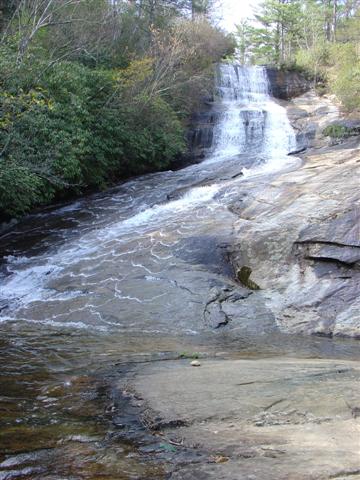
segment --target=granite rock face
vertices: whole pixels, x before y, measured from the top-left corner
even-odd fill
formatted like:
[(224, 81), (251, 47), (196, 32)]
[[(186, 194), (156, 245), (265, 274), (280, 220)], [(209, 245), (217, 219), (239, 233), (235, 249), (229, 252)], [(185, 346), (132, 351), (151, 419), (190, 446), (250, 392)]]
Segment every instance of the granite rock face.
[[(279, 171), (245, 177), (231, 191), (230, 200), (217, 223), (211, 218), (211, 230), (218, 229), (222, 236), (184, 245), (183, 259), (200, 262), (217, 274), (208, 283), (208, 291), (193, 283), (192, 289), (198, 296), (191, 310), (203, 325), (227, 345), (237, 344), (238, 354), (223, 352), (213, 359), (204, 356), (194, 369), (188, 359), (170, 360), (135, 367), (125, 379), (126, 390), (131, 392), (132, 405), (141, 411), (140, 417), (153, 434), (154, 441), (160, 441), (159, 450), (171, 451), (171, 457), (166, 457), (168, 478), (172, 480), (328, 480), (360, 479), (359, 439), (360, 435), (360, 367), (358, 361), (331, 358), (333, 345), (343, 340), (334, 338), (307, 338), (303, 335), (283, 335), (288, 333), (338, 337), (360, 337), (360, 138), (355, 136), (334, 143), (322, 134), (325, 127), (341, 118), (338, 106), (331, 97), (319, 97), (310, 92), (289, 103), (284, 102), (291, 122), (306, 151)], [(318, 351), (310, 349), (304, 354), (299, 346), (299, 338), (310, 345), (312, 341), (327, 345), (320, 360)], [(269, 340), (275, 347), (269, 359), (257, 342), (261, 338)], [(235, 165), (227, 162), (218, 178), (234, 179)], [(279, 353), (286, 336), (294, 342), (286, 353)], [(220, 259), (232, 265), (232, 272), (215, 267), (221, 264)], [(207, 273), (192, 266), (186, 275)], [(244, 339), (254, 346), (246, 351)], [(125, 388), (121, 379), (118, 390)]]
[(359, 363), (350, 361), (289, 359), (279, 357), (254, 360), (203, 360), (199, 368), (193, 369), (187, 361), (171, 361), (139, 368), (136, 376), (130, 382), (136, 403), (146, 408), (147, 418), (152, 420), (152, 425), (160, 425), (162, 444), (173, 446), (173, 469), (168, 478), (175, 480), (221, 479), (226, 480), (322, 480), (360, 477), (359, 437), (360, 433), (359, 383), (360, 377)]
[[(325, 127), (343, 119), (335, 99), (331, 97), (318, 97), (311, 91), (289, 102), (280, 102), (286, 107), (290, 121), (297, 134), (298, 148), (306, 150), (298, 159), (294, 158), (292, 166), (277, 174), (243, 178), (240, 187), (227, 207), (233, 217), (232, 237), (227, 239), (227, 253), (234, 273), (230, 291), (209, 292), (203, 316), (204, 324), (214, 330), (223, 330), (232, 335), (271, 333), (278, 329), (285, 333), (315, 334), (325, 336), (346, 336), (360, 338), (359, 298), (360, 294), (360, 138), (353, 136), (334, 143), (332, 139), (323, 135)], [(222, 231), (228, 218), (222, 216)], [(232, 168), (228, 161), (227, 168)], [(249, 273), (245, 278), (243, 272)]]
[(284, 102), (290, 122), (296, 133), (298, 150), (309, 148), (317, 148), (331, 145), (331, 143), (322, 133), (325, 127), (344, 121), (340, 117), (340, 106), (334, 96), (327, 96), (319, 97), (312, 90), (297, 98), (295, 98), (290, 102)]
[[(234, 229), (237, 240), (233, 248), (232, 262), (237, 270), (245, 265), (252, 269), (252, 280), (262, 288), (251, 297), (252, 303), (255, 296), (258, 308), (261, 304), (273, 314), (277, 325), (282, 332), (314, 334), (330, 336), (343, 336), (360, 337), (360, 318), (359, 314), (360, 282), (360, 147), (359, 137), (352, 137), (336, 145), (330, 145), (330, 140), (321, 134), (323, 128), (338, 116), (337, 108), (328, 98), (319, 99), (312, 94), (308, 94), (289, 105), (289, 116), (300, 134), (311, 124), (315, 133), (307, 139), (307, 151), (298, 167), (279, 175), (260, 190), (254, 190), (242, 203), (242, 209), (237, 211), (239, 218), (235, 223)], [(300, 107), (306, 114), (299, 112)]]
[[(191, 305), (190, 317), (203, 326), (202, 333), (210, 331), (225, 350), (213, 357), (201, 356), (194, 369), (188, 358), (138, 365), (119, 384), (119, 390), (129, 392), (131, 406), (136, 409), (155, 445), (162, 461), (166, 450), (167, 479), (176, 480), (331, 480), (360, 479), (359, 439), (360, 435), (360, 369), (358, 361), (332, 358), (335, 344), (357, 343), (333, 337), (360, 337), (360, 138), (355, 136), (343, 139), (336, 144), (322, 133), (325, 127), (342, 118), (338, 106), (332, 97), (319, 97), (310, 92), (288, 103), (283, 102), (291, 122), (306, 151), (299, 157), (292, 155), (282, 169), (242, 177), (241, 182), (231, 185), (229, 199), (216, 216), (209, 217), (208, 234), (185, 241), (178, 255), (192, 267), (185, 267), (175, 284), (184, 285), (184, 279), (191, 280), (191, 289), (182, 287), (185, 301), (175, 305)], [(228, 181), (238, 176), (237, 158), (224, 163), (216, 178)], [(236, 344), (237, 353), (225, 349)], [(308, 338), (306, 334), (332, 338)], [(303, 350), (300, 340), (310, 346)], [(188, 322), (190, 309), (183, 314)], [(323, 344), (324, 349), (311, 348)]]
[(288, 100), (301, 95), (306, 92), (310, 90), (311, 86), (311, 82), (304, 77), (301, 73), (292, 71), (287, 71), (279, 70), (275, 68), (267, 67), (267, 72), (271, 89), (271, 92), (274, 97), (279, 99)]

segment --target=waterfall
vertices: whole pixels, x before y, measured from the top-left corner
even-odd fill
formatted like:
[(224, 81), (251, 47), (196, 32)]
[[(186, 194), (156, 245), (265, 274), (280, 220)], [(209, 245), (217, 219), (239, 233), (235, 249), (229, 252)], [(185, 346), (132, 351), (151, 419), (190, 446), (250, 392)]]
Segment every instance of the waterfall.
[[(34, 317), (38, 319), (37, 303), (45, 302), (48, 313), (48, 321), (58, 318), (57, 303), (78, 301), (89, 302), (91, 313), (94, 309), (90, 294), (82, 294), (82, 284), (88, 276), (96, 278), (95, 282), (118, 282), (118, 265), (115, 261), (114, 273), (107, 278), (102, 278), (102, 273), (97, 271), (99, 258), (110, 264), (116, 259), (121, 266), (127, 257), (126, 270), (133, 271), (139, 263), (147, 273), (154, 268), (145, 251), (143, 258), (141, 252), (151, 237), (150, 232), (159, 232), (158, 248), (166, 248), (161, 238), (169, 236), (176, 242), (185, 237), (188, 230), (194, 235), (212, 224), (217, 212), (223, 208), (233, 192), (237, 192), (242, 179), (238, 167), (238, 161), (245, 177), (281, 170), (289, 161), (288, 152), (295, 148), (295, 138), (284, 109), (270, 97), (266, 70), (261, 67), (247, 67), (223, 63), (218, 69), (217, 82), (217, 101), (215, 106), (220, 112), (219, 120), (215, 126), (212, 150), (207, 160), (175, 172), (169, 171), (145, 176), (123, 183), (117, 192), (110, 191), (105, 195), (78, 202), (71, 206), (52, 212), (34, 215), (28, 226), (29, 248), (22, 256), (18, 249), (12, 247), (5, 257), (6, 265), (0, 286), (0, 302), (7, 306), (2, 317), (11, 320), (21, 313), (21, 307), (34, 308)], [(48, 248), (48, 237), (58, 230), (54, 227), (47, 231), (47, 223), (52, 226), (55, 218), (62, 219), (67, 217), (72, 227), (60, 231), (60, 239)], [(36, 244), (31, 248), (32, 231), (43, 231), (44, 242), (40, 254)], [(183, 191), (178, 198), (167, 202), (167, 198), (180, 187)], [(15, 243), (24, 236), (21, 230), (15, 229), (12, 235)], [(138, 248), (133, 248), (132, 242), (140, 242)], [(134, 254), (139, 258), (134, 267)], [(156, 256), (156, 270), (160, 260)], [(54, 313), (50, 315), (50, 309), (54, 307)], [(79, 317), (83, 322), (83, 315), (79, 312)], [(232, 180), (235, 171), (237, 180)], [(164, 269), (173, 268), (165, 264)]]
[(216, 161), (237, 156), (245, 153), (260, 156), (266, 163), (271, 163), (282, 158), (296, 148), (295, 135), (287, 117), (285, 110), (272, 99), (269, 92), (269, 84), (265, 67), (246, 67), (241, 65), (224, 63), (219, 65), (217, 75), (217, 86), (218, 107), (220, 111), (220, 120), (214, 128), (214, 137), (210, 161)]

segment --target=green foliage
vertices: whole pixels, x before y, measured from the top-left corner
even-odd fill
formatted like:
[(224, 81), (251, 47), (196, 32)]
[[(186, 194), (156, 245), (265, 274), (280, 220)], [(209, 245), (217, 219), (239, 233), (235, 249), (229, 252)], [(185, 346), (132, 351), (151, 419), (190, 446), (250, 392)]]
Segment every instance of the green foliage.
[(360, 55), (359, 51), (360, 39), (360, 3), (356, 0), (264, 0), (260, 5), (255, 16), (258, 23), (254, 24), (250, 20), (246, 20), (239, 24), (237, 30), (238, 47), (243, 62), (259, 64), (273, 64), (280, 68), (301, 69), (308, 77), (313, 79), (317, 91), (325, 92), (326, 88), (337, 95), (346, 110), (353, 111), (360, 108)]
[(261, 4), (255, 16), (257, 22), (254, 26), (249, 21), (244, 21), (239, 24), (237, 30), (239, 41), (239, 46), (242, 57), (252, 63), (277, 65), (285, 62), (288, 60), (300, 34), (300, 26), (299, 19), (302, 15), (301, 1), (296, 0), (290, 1), (268, 0), (264, 0)]
[[(234, 50), (233, 42), (198, 13), (209, 13), (213, 0), (145, 0), (141, 2), (94, 0), (33, 0), (29, 2), (14, 2), (13, 19), (8, 21), (0, 45), (0, 217), (23, 215), (34, 207), (70, 195), (79, 194), (86, 189), (103, 188), (120, 178), (168, 167), (185, 150), (184, 126), (192, 109), (211, 78), (212, 64)], [(192, 13), (192, 21), (184, 17), (184, 12)]]
[(339, 125), (333, 124), (335, 125), (330, 125), (326, 127), (323, 131), (323, 135), (328, 136), (332, 138), (339, 139), (348, 136), (348, 130), (346, 127)]
[(341, 69), (332, 84), (334, 92), (342, 102), (345, 108), (349, 111), (353, 111), (360, 108), (360, 64), (358, 61), (355, 65), (344, 68)]
[[(21, 70), (13, 82), (9, 76), (0, 93), (0, 109), (1, 113), (0, 130), (1, 173), (0, 180), (0, 211), (9, 216), (23, 214), (37, 204), (47, 203), (56, 197), (80, 192), (85, 188), (100, 188), (118, 178), (165, 167), (184, 150), (184, 133), (182, 124), (170, 106), (159, 96), (150, 97), (143, 93), (127, 102), (124, 92), (130, 88), (129, 84), (119, 85), (119, 77), (109, 70), (95, 70), (75, 62), (62, 62), (56, 64), (44, 74), (36, 87), (26, 91), (18, 83), (22, 76)], [(44, 65), (36, 65), (33, 70), (42, 70)]]
[(358, 135), (359, 133), (359, 129), (357, 128), (350, 128), (343, 125), (337, 124), (333, 124), (328, 126), (322, 131), (323, 135), (328, 136), (335, 139), (343, 139), (349, 137), (353, 135)]
[(180, 353), (179, 358), (184, 359), (190, 359), (195, 360), (200, 358), (200, 354), (196, 352), (193, 353), (184, 351)]
[(333, 72), (330, 81), (331, 88), (341, 101), (345, 108), (350, 111), (355, 110), (360, 108), (360, 56), (358, 52), (358, 47), (352, 43), (346, 43), (344, 44), (335, 45), (332, 52)]
[(1, 159), (0, 166), (0, 204), (4, 212), (10, 216), (17, 216), (26, 212), (35, 205), (45, 201), (46, 197), (44, 190), (44, 184), (40, 178), (29, 169), (10, 160), (5, 161)]
[(296, 54), (295, 59), (295, 64), (309, 74), (310, 76), (314, 78), (315, 84), (318, 79), (322, 79), (326, 77), (327, 67), (329, 66), (330, 58), (330, 47), (329, 43), (324, 40), (324, 41), (317, 43), (313, 45), (309, 48), (299, 49)]

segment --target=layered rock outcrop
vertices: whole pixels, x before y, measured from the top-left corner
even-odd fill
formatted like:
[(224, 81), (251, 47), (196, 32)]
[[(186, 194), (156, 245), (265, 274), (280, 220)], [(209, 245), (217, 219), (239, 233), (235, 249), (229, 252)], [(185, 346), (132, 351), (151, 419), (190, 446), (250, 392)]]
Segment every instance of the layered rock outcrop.
[[(304, 135), (308, 149), (298, 167), (275, 178), (260, 190), (256, 190), (243, 201), (235, 227), (237, 242), (232, 255), (232, 260), (237, 270), (246, 264), (252, 271), (252, 278), (263, 290), (254, 293), (258, 301), (272, 313), (279, 328), (285, 332), (360, 337), (360, 144), (359, 137), (352, 137), (334, 145), (332, 140), (322, 135), (323, 128), (332, 122), (339, 113), (336, 105), (328, 98), (321, 99), (312, 94), (308, 94), (289, 104), (289, 115), (299, 136)], [(311, 135), (306, 134), (311, 129)]]
[(268, 67), (267, 72), (272, 94), (275, 98), (283, 99), (284, 100), (288, 100), (301, 95), (306, 92), (310, 90), (311, 86), (310, 80), (306, 79), (304, 75), (298, 72), (294, 71), (286, 71), (275, 68)]
[[(317, 97), (314, 92), (309, 92), (289, 102), (280, 101), (287, 109), (290, 121), (297, 134), (298, 151), (304, 150), (283, 173), (271, 174), (243, 178), (239, 192), (235, 195), (228, 209), (234, 215), (233, 238), (228, 240), (228, 255), (233, 268), (233, 277), (237, 285), (227, 283), (225, 288), (210, 292), (208, 301), (210, 306), (205, 312), (206, 324), (214, 329), (223, 328), (232, 335), (270, 333), (279, 329), (284, 332), (360, 338), (359, 300), (360, 296), (360, 138), (355, 135), (340, 139), (326, 137), (323, 133), (326, 126), (345, 123), (349, 120), (342, 115), (335, 97)], [(228, 162), (223, 166), (233, 172), (234, 167)], [(233, 178), (234, 174), (224, 174), (224, 178)]]
[(193, 114), (191, 120), (191, 124), (187, 132), (187, 141), (191, 154), (195, 158), (202, 158), (205, 156), (205, 152), (211, 148), (213, 140), (213, 133), (214, 127), (220, 114), (215, 110), (214, 105), (210, 98), (203, 102), (201, 109)]

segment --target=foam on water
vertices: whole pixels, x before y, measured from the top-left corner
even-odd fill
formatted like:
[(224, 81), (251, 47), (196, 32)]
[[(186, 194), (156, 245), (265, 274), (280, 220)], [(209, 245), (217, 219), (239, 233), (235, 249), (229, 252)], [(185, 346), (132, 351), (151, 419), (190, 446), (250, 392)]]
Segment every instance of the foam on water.
[[(73, 287), (66, 291), (57, 291), (53, 285), (59, 277), (74, 279), (74, 285), (79, 279), (95, 275), (97, 264), (116, 260), (119, 266), (125, 257), (131, 258), (131, 268), (142, 268), (148, 273), (147, 280), (156, 278), (150, 264), (138, 263), (132, 260), (132, 252), (137, 253), (126, 244), (134, 238), (144, 238), (153, 231), (159, 232), (168, 225), (176, 234), (172, 241), (176, 243), (179, 238), (192, 232), (197, 221), (201, 222), (203, 211), (205, 216), (218, 207), (220, 201), (218, 195), (225, 201), (232, 187), (231, 180), (217, 184), (192, 188), (178, 199), (162, 203), (163, 194), (161, 182), (171, 182), (171, 172), (161, 176), (158, 195), (150, 196), (158, 186), (150, 179), (160, 178), (157, 174), (130, 181), (127, 185), (127, 198), (131, 198), (131, 209), (127, 200), (117, 208), (116, 201), (109, 205), (102, 199), (94, 200), (90, 206), (100, 202), (106, 213), (112, 212), (106, 224), (99, 223), (95, 215), (90, 228), (75, 238), (68, 238), (62, 246), (33, 257), (9, 255), (6, 259), (7, 274), (3, 276), (0, 288), (0, 300), (9, 303), (4, 320), (16, 315), (16, 310), (34, 302), (55, 300), (68, 300), (85, 294)], [(214, 163), (223, 162), (246, 153), (260, 162), (252, 168), (244, 171), (245, 176), (256, 175), (266, 172), (273, 172), (285, 166), (289, 159), (288, 152), (295, 149), (295, 136), (287, 118), (285, 110), (270, 97), (266, 70), (261, 67), (246, 67), (230, 64), (221, 64), (218, 73), (218, 93), (221, 100), (221, 119), (215, 127), (212, 154), (203, 164), (202, 171), (204, 178), (212, 174)], [(117, 288), (114, 296), (123, 301), (142, 303), (143, 299)], [(150, 248), (149, 254), (158, 262), (170, 262), (173, 254), (157, 252)], [(50, 214), (64, 214), (81, 209), (81, 201), (59, 209)], [(140, 203), (133, 203), (132, 192), (141, 189)], [(191, 166), (182, 173), (184, 177), (192, 175)], [(105, 281), (94, 276), (98, 285)], [(115, 254), (111, 243), (117, 243), (117, 249)], [(118, 197), (125, 197), (122, 191)], [(119, 275), (119, 280), (125, 275)]]
[(268, 78), (264, 67), (248, 67), (226, 63), (220, 65), (218, 73), (218, 93), (221, 98), (222, 112), (220, 116), (220, 120), (214, 129), (214, 138), (212, 154), (206, 163), (213, 163), (245, 153), (262, 156), (265, 162), (271, 164), (271, 168), (278, 168), (283, 165), (284, 157), (296, 148), (296, 140), (294, 132), (287, 117), (285, 109), (276, 103), (270, 95)]
[(62, 247), (53, 255), (36, 258), (7, 256), (7, 269), (10, 274), (3, 279), (0, 288), (0, 300), (12, 301), (13, 305), (25, 305), (33, 302), (46, 300), (52, 297), (59, 299), (67, 299), (83, 294), (81, 292), (60, 293), (50, 288), (46, 288), (46, 284), (55, 278), (69, 265), (80, 260), (89, 258), (90, 254), (95, 261), (100, 245), (112, 239), (116, 239), (123, 234), (138, 230), (140, 228), (151, 228), (169, 218), (212, 200), (221, 187), (216, 185), (197, 187), (184, 194), (180, 199), (159, 205), (155, 205), (127, 219), (108, 226), (100, 232), (96, 230)]
[(148, 225), (149, 222), (154, 221), (158, 222), (171, 211), (172, 214), (181, 212), (207, 202), (212, 199), (219, 190), (220, 186), (216, 184), (208, 186), (203, 186), (194, 188), (187, 192), (179, 199), (162, 204), (153, 206), (133, 216), (117, 225), (115, 225), (104, 235), (109, 236), (114, 235), (114, 229), (120, 229), (124, 230), (130, 227), (138, 227), (142, 225)]

